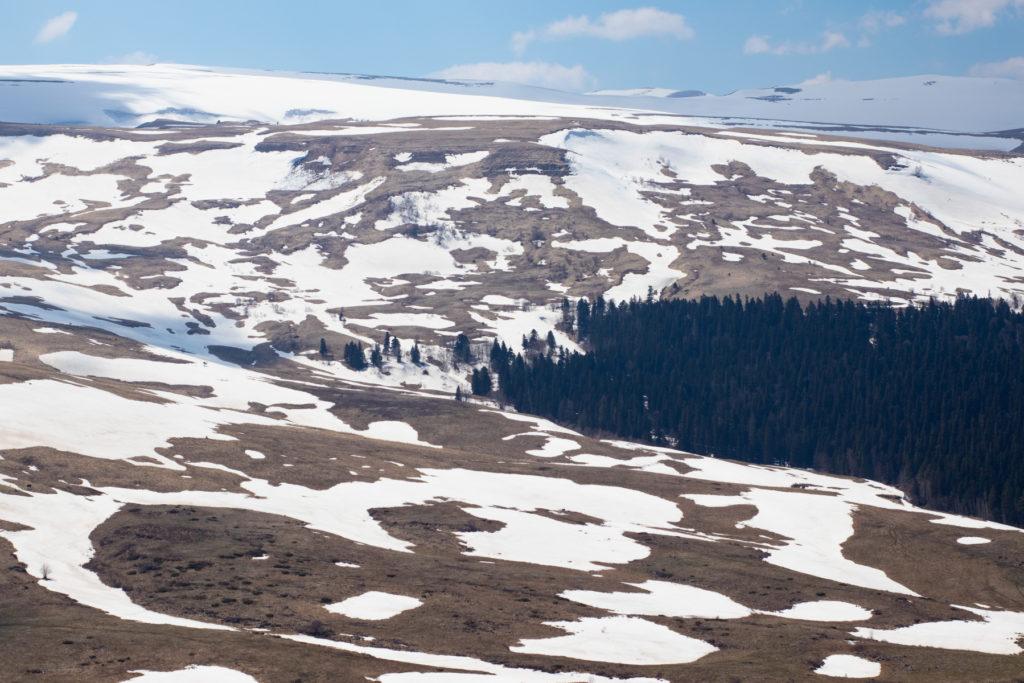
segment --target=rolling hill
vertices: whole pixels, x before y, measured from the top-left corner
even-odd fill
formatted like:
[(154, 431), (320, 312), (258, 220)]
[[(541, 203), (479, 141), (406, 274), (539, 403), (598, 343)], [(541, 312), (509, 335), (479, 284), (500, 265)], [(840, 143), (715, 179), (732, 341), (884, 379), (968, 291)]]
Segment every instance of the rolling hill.
[[(265, 73), (159, 66), (0, 66), (0, 534), (4, 670), (27, 680), (123, 680), (172, 671), (213, 680), (548, 681), (878, 678), (882, 680), (1015, 680), (1024, 672), (1024, 538), (1016, 527), (917, 508), (894, 486), (793, 468), (753, 465), (579, 433), (488, 399), (451, 400), (496, 339), (515, 347), (533, 331), (572, 351), (581, 347), (560, 323), (562, 298), (781, 294), (906, 304), (967, 294), (1014, 299), (1024, 293), (1024, 160), (1010, 151), (1020, 140), (990, 132), (1020, 128), (1017, 84), (948, 78), (912, 89), (905, 83), (828, 84), (764, 100), (760, 92), (691, 98), (573, 95), (509, 85), (333, 75)], [(347, 343), (371, 348), (386, 335), (399, 341), (376, 365), (359, 371), (340, 361)], [(931, 95), (973, 98), (977, 107), (938, 112)]]

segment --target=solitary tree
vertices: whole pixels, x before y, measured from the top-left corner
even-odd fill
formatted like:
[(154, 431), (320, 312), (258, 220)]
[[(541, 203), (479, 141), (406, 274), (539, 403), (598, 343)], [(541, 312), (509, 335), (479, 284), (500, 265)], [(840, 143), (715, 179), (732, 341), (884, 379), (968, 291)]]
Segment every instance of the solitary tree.
[(321, 357), (326, 357), (329, 353), (329, 349), (327, 344), (324, 338), (320, 338), (319, 347), (319, 353)]

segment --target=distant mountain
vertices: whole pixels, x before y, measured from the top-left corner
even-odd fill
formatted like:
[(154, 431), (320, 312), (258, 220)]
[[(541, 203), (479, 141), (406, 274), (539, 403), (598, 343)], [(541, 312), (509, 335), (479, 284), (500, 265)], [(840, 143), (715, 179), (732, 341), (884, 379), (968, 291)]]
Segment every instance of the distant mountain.
[[(669, 97), (692, 96), (698, 96), (706, 94), (701, 91), (679, 91), (667, 88), (636, 88), (634, 89), (613, 89), (592, 91), (586, 94), (593, 96), (637, 97)], [(685, 92), (693, 95), (680, 95)]]
[(132, 127), (165, 119), (201, 123), (253, 120), (278, 124), (327, 119), (380, 120), (410, 116), (469, 115), (561, 116), (655, 121), (656, 113), (698, 118), (697, 125), (731, 125), (832, 131), (859, 137), (897, 139), (950, 147), (1008, 150), (1018, 147), (1024, 134), (1024, 82), (1005, 79), (938, 76), (921, 76), (865, 81), (835, 81), (813, 85), (743, 90), (720, 96), (658, 88), (598, 91), (584, 95), (512, 83), (401, 78), (369, 75), (250, 71), (176, 65), (126, 66), (54, 65), (0, 67), (0, 121)]

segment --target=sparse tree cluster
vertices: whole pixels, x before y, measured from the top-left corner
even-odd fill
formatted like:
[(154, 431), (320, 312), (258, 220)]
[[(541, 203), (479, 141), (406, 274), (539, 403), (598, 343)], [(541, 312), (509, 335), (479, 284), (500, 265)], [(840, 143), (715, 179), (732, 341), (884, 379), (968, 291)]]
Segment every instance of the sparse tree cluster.
[(358, 342), (349, 342), (344, 346), (343, 361), (349, 368), (359, 371), (365, 370), (368, 366), (366, 357), (362, 343)]
[(490, 395), (493, 389), (491, 374), (487, 367), (472, 370), (471, 385), (471, 390), (474, 395), (481, 396), (486, 396)]

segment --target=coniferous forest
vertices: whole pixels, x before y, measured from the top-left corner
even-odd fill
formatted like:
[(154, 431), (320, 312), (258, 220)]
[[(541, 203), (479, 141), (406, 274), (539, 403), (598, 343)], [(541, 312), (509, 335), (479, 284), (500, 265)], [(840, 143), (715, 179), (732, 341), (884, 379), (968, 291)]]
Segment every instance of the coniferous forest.
[(563, 303), (563, 328), (576, 336), (588, 353), (566, 353), (536, 339), (524, 339), (523, 350), (494, 346), (490, 358), (504, 396), (519, 410), (545, 416), (587, 432), (610, 434), (743, 461), (805, 467), (832, 473), (867, 477), (900, 486), (916, 504), (1024, 526), (1024, 314), (1014, 312), (1006, 303), (972, 298), (905, 308), (828, 299), (803, 306), (796, 300), (769, 295), (749, 300), (709, 297), (686, 301), (637, 301), (607, 306), (603, 300)]

